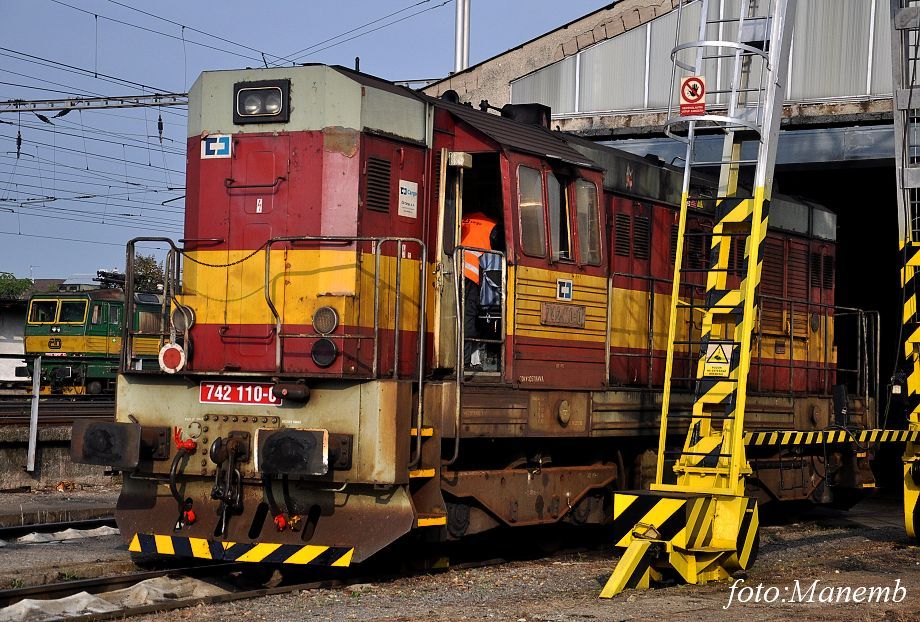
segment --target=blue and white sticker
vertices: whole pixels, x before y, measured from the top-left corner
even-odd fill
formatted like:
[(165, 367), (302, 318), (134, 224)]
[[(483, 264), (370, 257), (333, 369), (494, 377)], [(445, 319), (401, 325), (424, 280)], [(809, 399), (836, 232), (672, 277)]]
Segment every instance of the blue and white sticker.
[(556, 296), (557, 300), (569, 301), (573, 300), (573, 281), (570, 279), (557, 279), (557, 294)]
[(232, 154), (232, 141), (230, 135), (210, 135), (203, 138), (201, 142), (201, 159), (230, 158)]
[(418, 184), (415, 182), (399, 179), (398, 215), (409, 218), (416, 219), (418, 214)]

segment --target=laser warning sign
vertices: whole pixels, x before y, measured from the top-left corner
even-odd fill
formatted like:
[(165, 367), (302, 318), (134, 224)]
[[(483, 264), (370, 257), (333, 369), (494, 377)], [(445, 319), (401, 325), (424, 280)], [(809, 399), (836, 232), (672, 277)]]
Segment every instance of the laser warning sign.
[(705, 94), (706, 94), (705, 79), (701, 76), (691, 76), (682, 80), (680, 88), (680, 116), (691, 116), (702, 115), (706, 113)]
[(714, 377), (725, 378), (729, 376), (730, 368), (730, 362), (733, 346), (725, 344), (711, 343), (707, 347), (707, 351), (704, 363), (703, 375), (707, 377)]

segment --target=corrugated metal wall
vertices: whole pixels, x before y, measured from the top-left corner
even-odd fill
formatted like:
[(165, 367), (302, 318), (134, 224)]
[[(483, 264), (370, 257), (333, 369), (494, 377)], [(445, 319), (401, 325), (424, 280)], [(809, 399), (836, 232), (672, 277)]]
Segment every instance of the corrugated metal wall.
[[(672, 12), (623, 34), (585, 49), (576, 54), (511, 82), (511, 102), (539, 102), (551, 106), (555, 115), (657, 109), (667, 107), (669, 92), (676, 91), (676, 86), (669, 87), (671, 72), (670, 50), (675, 42), (676, 12)], [(889, 9), (887, 0), (799, 0), (790, 62), (792, 75), (787, 90), (787, 100), (797, 102), (813, 100), (862, 98), (891, 96)], [(726, 87), (730, 79), (730, 62), (724, 61), (721, 67), (713, 60), (708, 62), (704, 73), (709, 91)], [(681, 41), (691, 40), (698, 21), (699, 2), (684, 8)], [(722, 0), (710, 3), (711, 18), (736, 18), (738, 0)], [(724, 24), (723, 38), (731, 38), (734, 24)], [(717, 32), (709, 32), (707, 38), (716, 38)]]

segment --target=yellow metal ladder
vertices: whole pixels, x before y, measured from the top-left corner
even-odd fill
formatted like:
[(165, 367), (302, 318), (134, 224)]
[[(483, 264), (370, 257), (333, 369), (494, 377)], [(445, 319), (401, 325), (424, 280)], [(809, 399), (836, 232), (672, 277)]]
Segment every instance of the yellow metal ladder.
[[(758, 542), (757, 502), (745, 496), (745, 477), (751, 472), (745, 454), (744, 420), (745, 400), (765, 236), (790, 40), (796, 0), (736, 0), (732, 2), (703, 1), (692, 4), (679, 3), (672, 81), (680, 90), (694, 83), (716, 88), (705, 89), (705, 109), (678, 111), (672, 100), (666, 126), (668, 134), (686, 144), (685, 172), (678, 228), (655, 483), (650, 490), (614, 495), (614, 544), (627, 549), (600, 595), (608, 598), (626, 588), (645, 588), (666, 573), (692, 583), (729, 578), (731, 571), (748, 567), (756, 555)], [(685, 266), (684, 245), (694, 235), (687, 231), (688, 211), (707, 204), (715, 210), (708, 261), (704, 270)], [(687, 278), (693, 271), (706, 273), (699, 336), (695, 339), (692, 316), (682, 334), (679, 318), (687, 310), (680, 297), (688, 290)], [(682, 380), (692, 380), (694, 399), (690, 413), (671, 412), (671, 385)], [(719, 184), (716, 199), (690, 193), (701, 170), (719, 169)], [(721, 156), (705, 158), (696, 139), (703, 132), (718, 132), (724, 136)], [(729, 285), (734, 246), (743, 242), (744, 254), (737, 288)], [(679, 350), (689, 352), (692, 378), (679, 379), (675, 374), (675, 355)], [(682, 43), (683, 23), (697, 17), (697, 39)], [(748, 192), (742, 191), (741, 175), (753, 166)], [(682, 443), (672, 450), (671, 442), (682, 437)]]

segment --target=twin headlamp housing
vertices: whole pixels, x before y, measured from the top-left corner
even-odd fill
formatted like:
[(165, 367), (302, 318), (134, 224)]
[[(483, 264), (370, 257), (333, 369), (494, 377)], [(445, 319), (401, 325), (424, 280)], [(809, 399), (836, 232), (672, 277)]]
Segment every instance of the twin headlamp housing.
[(282, 79), (280, 80), (267, 80), (235, 83), (234, 88), (234, 97), (233, 120), (234, 124), (265, 123), (287, 123), (290, 117), (290, 80)]

